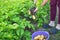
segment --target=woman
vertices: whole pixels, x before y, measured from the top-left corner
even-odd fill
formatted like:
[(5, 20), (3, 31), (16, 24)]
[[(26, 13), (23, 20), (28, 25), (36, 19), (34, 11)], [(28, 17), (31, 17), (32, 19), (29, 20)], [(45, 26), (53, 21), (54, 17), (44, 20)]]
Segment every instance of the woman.
[[(52, 28), (49, 32), (55, 34), (53, 33), (57, 33), (60, 29), (60, 0), (50, 0), (50, 20), (49, 24), (44, 24), (46, 25), (42, 27), (48, 28), (46, 27), (50, 27), (50, 28), (55, 26), (55, 20), (57, 9), (57, 5), (59, 9), (58, 22), (58, 24), (57, 22), (56, 28)], [(49, 1), (47, 0), (43, 0), (42, 4), (40, 5), (43, 6)], [(35, 12), (39, 9), (37, 8), (33, 11)]]

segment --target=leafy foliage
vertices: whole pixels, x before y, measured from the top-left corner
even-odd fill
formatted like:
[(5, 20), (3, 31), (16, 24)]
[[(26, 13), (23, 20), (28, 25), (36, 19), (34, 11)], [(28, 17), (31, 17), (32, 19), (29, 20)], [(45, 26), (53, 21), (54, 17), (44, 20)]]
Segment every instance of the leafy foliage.
[[(31, 32), (27, 30), (23, 30), (27, 27), (31, 29), (35, 30), (35, 28), (33, 24), (32, 24), (30, 19), (32, 19), (32, 15), (29, 15), (28, 12), (29, 8), (33, 7), (34, 5), (33, 1), (31, 0), (0, 0), (0, 40), (29, 40), (27, 39), (31, 40)], [(47, 6), (50, 4), (48, 4), (45, 6), (41, 8), (43, 9), (39, 8), (39, 10), (36, 14), (36, 18), (37, 17), (35, 21), (38, 21), (38, 27), (42, 26), (43, 20), (46, 21), (46, 19), (45, 19), (49, 12), (49, 9), (46, 8), (50, 8)], [(43, 16), (43, 17), (42, 18), (42, 16)], [(33, 20), (33, 22), (34, 22), (34, 21)], [(27, 33), (28, 33), (28, 34), (27, 35)]]

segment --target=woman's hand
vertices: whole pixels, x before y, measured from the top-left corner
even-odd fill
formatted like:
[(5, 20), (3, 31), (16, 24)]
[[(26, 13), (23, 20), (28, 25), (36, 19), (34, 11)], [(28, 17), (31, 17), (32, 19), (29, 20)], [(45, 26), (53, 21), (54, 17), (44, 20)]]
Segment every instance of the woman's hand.
[(35, 12), (39, 9), (37, 8), (33, 11)]

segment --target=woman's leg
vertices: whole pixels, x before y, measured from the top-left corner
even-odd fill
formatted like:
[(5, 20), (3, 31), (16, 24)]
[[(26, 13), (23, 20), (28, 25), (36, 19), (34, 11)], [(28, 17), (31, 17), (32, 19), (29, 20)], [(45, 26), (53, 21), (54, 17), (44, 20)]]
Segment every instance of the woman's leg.
[[(58, 19), (58, 23), (56, 27), (57, 28), (52, 28), (49, 32), (49, 33), (54, 34), (58, 33), (59, 30), (60, 32), (60, 0), (55, 0), (55, 2), (58, 2), (54, 5), (55, 7), (52, 7), (52, 3), (51, 6), (51, 21), (55, 21), (56, 12), (56, 4), (58, 3), (59, 10), (59, 14), (58, 17), (59, 15)], [(52, 0), (52, 1), (53, 1), (54, 0)]]
[(60, 29), (60, 0), (58, 0), (58, 4), (59, 12), (58, 19), (58, 23), (56, 27), (59, 31)]
[(60, 0), (58, 0), (58, 4), (59, 10), (58, 20), (58, 24), (60, 24)]
[(57, 0), (50, 0), (50, 21), (55, 21), (56, 14), (57, 8)]
[(50, 0), (50, 21), (49, 25), (52, 26), (56, 26), (54, 25), (55, 23), (54, 22), (55, 20), (57, 8), (57, 0)]

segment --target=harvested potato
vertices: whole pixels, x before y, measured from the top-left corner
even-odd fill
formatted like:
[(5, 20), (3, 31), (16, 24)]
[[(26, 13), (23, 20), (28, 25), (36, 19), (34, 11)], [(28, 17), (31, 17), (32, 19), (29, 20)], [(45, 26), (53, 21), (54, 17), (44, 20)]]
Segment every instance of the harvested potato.
[(46, 37), (43, 35), (39, 35), (35, 37), (34, 40), (46, 40)]
[(33, 19), (36, 19), (35, 15), (33, 15)]
[(30, 10), (28, 10), (29, 16), (31, 14)]
[(37, 39), (41, 36), (39, 35), (34, 38), (35, 39)]
[(45, 40), (47, 39), (42, 39)]
[(44, 37), (44, 35), (40, 35), (40, 38), (43, 39)]

